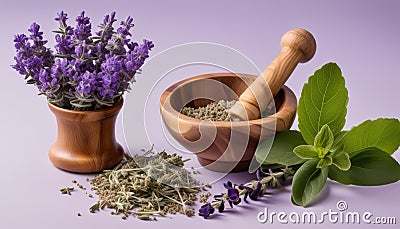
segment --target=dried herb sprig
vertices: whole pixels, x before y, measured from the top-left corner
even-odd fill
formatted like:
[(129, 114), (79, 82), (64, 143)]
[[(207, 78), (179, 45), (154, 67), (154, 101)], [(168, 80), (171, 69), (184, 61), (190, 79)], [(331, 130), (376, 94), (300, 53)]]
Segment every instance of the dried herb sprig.
[(133, 156), (125, 155), (125, 159), (113, 170), (106, 170), (101, 174), (90, 180), (92, 185), (92, 189), (98, 196), (98, 202), (90, 208), (90, 212), (95, 212), (105, 208), (113, 209), (112, 214), (117, 215), (122, 214), (123, 219), (127, 218), (129, 215), (133, 215), (142, 220), (153, 220), (155, 215), (163, 216), (167, 214), (174, 214), (178, 213), (193, 216), (196, 212), (189, 206), (194, 204), (201, 189), (201, 185), (199, 181), (195, 180), (187, 170), (182, 167), (187, 160), (183, 160), (182, 157), (175, 154), (170, 155), (165, 152), (154, 153), (152, 149), (140, 156), (138, 155)]
[(62, 194), (66, 194), (71, 195), (71, 192), (75, 189), (72, 187), (68, 187), (60, 189), (60, 193)]
[(278, 169), (270, 170), (267, 173), (263, 172), (261, 168), (256, 172), (257, 180), (253, 180), (248, 183), (239, 185), (233, 184), (229, 181), (223, 184), (228, 191), (219, 195), (214, 196), (215, 201), (209, 202), (207, 200), (211, 193), (202, 194), (200, 197), (200, 202), (205, 204), (199, 209), (199, 215), (200, 215), (207, 219), (215, 212), (217, 208), (219, 213), (223, 212), (225, 208), (225, 204), (227, 201), (231, 208), (235, 205), (241, 204), (241, 196), (243, 196), (244, 202), (248, 203), (247, 199), (248, 197), (252, 200), (256, 201), (259, 197), (264, 195), (266, 193), (267, 187), (276, 188), (281, 188), (284, 181), (289, 177), (293, 176), (295, 172), (294, 168), (286, 167), (282, 169)]

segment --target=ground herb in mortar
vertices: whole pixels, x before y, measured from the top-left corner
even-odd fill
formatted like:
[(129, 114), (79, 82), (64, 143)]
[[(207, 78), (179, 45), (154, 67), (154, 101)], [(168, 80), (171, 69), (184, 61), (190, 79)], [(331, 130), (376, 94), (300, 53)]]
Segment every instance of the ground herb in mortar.
[(112, 214), (116, 215), (121, 214), (123, 219), (127, 218), (129, 215), (133, 215), (143, 220), (152, 220), (157, 215), (163, 216), (167, 214), (174, 214), (178, 213), (193, 216), (195, 213), (194, 209), (187, 207), (193, 205), (201, 188), (200, 182), (194, 179), (191, 175), (183, 166), (186, 160), (182, 160), (182, 157), (175, 154), (170, 155), (165, 152), (155, 153), (150, 149), (142, 156), (136, 155), (132, 157), (128, 155), (117, 167), (112, 170), (106, 170), (101, 174), (90, 180), (92, 187), (91, 189), (98, 195), (98, 202), (89, 209), (93, 213), (104, 208), (114, 209)]
[(231, 121), (228, 111), (235, 103), (236, 102), (235, 100), (229, 101), (221, 100), (217, 102), (213, 102), (204, 107), (195, 108), (191, 107), (184, 107), (181, 111), (181, 113), (187, 116), (198, 119), (212, 121)]

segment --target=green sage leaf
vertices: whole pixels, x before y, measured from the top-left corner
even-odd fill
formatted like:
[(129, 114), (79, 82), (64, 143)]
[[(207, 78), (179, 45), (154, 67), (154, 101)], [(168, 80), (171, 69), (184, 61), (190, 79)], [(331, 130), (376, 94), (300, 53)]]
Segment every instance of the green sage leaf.
[(318, 195), (325, 185), (328, 175), (328, 167), (322, 168), (323, 169), (316, 168), (317, 164), (319, 160), (317, 159), (313, 159), (306, 162), (298, 169), (293, 178), (292, 191), (292, 201), (296, 204), (305, 207)]
[(268, 151), (270, 142), (268, 139), (260, 143), (261, 144), (257, 147), (256, 154), (256, 158), (259, 163), (264, 165), (273, 164), (277, 164), (290, 166), (303, 163), (305, 160), (300, 158), (293, 153), (293, 150), (296, 146), (306, 144), (302, 137), (301, 133), (298, 131), (291, 130), (293, 131), (287, 131), (279, 133), (275, 137), (273, 144), (270, 150)]
[(332, 148), (331, 146), (331, 151), (334, 152), (338, 152), (343, 151), (344, 146), (343, 145), (343, 139), (345, 135), (346, 135), (348, 131), (341, 131), (336, 137), (334, 141)]
[(350, 158), (348, 154), (342, 151), (343, 152), (336, 153), (333, 158), (333, 164), (338, 168), (341, 170), (346, 171), (350, 169), (351, 165), (351, 163)]
[(314, 75), (310, 76), (307, 83), (303, 87), (298, 107), (298, 126), (305, 141), (310, 145), (314, 144), (314, 139), (317, 134), (326, 123), (329, 126), (334, 136), (338, 135), (344, 126), (345, 122), (345, 118), (347, 111), (348, 93), (345, 85), (345, 81), (340, 69), (335, 63), (328, 63), (314, 73)]
[(318, 155), (318, 154), (314, 146), (308, 145), (300, 145), (293, 149), (293, 153), (297, 155), (300, 158), (304, 159), (308, 159), (319, 158)]
[(329, 166), (332, 165), (333, 161), (333, 159), (329, 156), (325, 156), (325, 157), (319, 160), (317, 166), (315, 167), (320, 168), (324, 168)]
[(329, 151), (332, 146), (334, 142), (334, 138), (333, 134), (328, 125), (325, 124), (320, 130), (316, 136), (315, 137), (314, 141), (314, 145), (316, 149), (323, 149), (323, 155), (324, 155)]
[(390, 155), (397, 150), (400, 145), (400, 121), (396, 119), (381, 118), (374, 121), (368, 120), (353, 128), (345, 135), (343, 139), (344, 149), (345, 152), (349, 153), (350, 157), (351, 157), (362, 151), (367, 149), (373, 147), (377, 148), (389, 154)]
[(350, 159), (351, 163), (350, 169), (346, 171), (342, 171), (334, 166), (329, 166), (329, 178), (343, 184), (349, 184), (363, 186), (374, 186), (387, 184), (395, 182), (400, 180), (400, 166), (398, 162), (385, 152), (376, 148), (374, 149), (369, 149), (366, 151), (361, 152), (357, 154)]

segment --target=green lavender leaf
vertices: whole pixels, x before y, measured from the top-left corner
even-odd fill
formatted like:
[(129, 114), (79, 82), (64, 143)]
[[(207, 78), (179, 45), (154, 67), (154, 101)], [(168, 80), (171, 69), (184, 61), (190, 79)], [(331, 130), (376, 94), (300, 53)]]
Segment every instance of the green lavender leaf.
[(343, 138), (344, 151), (348, 153), (351, 157), (364, 150), (368, 148), (374, 147), (379, 149), (389, 154), (390, 155), (397, 150), (400, 145), (400, 121), (396, 119), (381, 118), (374, 121), (368, 120), (355, 127), (352, 128)]
[(292, 201), (296, 204), (305, 207), (318, 195), (325, 185), (328, 175), (328, 167), (322, 168), (323, 169), (316, 168), (317, 164), (319, 160), (317, 159), (313, 159), (304, 163), (295, 174), (293, 178), (292, 191)]
[(350, 158), (348, 154), (342, 151), (343, 152), (336, 153), (333, 158), (333, 161), (332, 161), (335, 166), (341, 170), (346, 171), (350, 169), (351, 165), (351, 163)]
[(308, 159), (319, 158), (318, 155), (318, 154), (314, 146), (308, 145), (300, 145), (293, 149), (293, 153), (297, 155), (300, 158), (304, 159)]
[(363, 186), (373, 186), (382, 185), (395, 182), (400, 180), (400, 166), (398, 162), (385, 152), (379, 149), (375, 149), (366, 150), (355, 155), (351, 158), (351, 166), (349, 170), (343, 171), (339, 169), (334, 166), (329, 166), (329, 178), (343, 184), (349, 184)]
[(298, 112), (299, 128), (304, 139), (309, 145), (313, 145), (315, 137), (322, 127), (327, 124), (335, 137), (340, 133), (345, 123), (345, 118), (347, 111), (348, 93), (345, 86), (345, 82), (340, 69), (335, 63), (328, 63), (318, 70), (309, 78), (307, 83), (303, 87), (300, 99), (299, 98)]
[(256, 158), (259, 163), (264, 165), (275, 164), (285, 165), (289, 166), (299, 164), (305, 162), (305, 160), (300, 158), (293, 153), (293, 149), (297, 146), (306, 144), (301, 135), (299, 131), (287, 131), (280, 133), (276, 135), (272, 146), (270, 150), (269, 149), (270, 140), (266, 140), (260, 143), (261, 144), (257, 147), (256, 154)]

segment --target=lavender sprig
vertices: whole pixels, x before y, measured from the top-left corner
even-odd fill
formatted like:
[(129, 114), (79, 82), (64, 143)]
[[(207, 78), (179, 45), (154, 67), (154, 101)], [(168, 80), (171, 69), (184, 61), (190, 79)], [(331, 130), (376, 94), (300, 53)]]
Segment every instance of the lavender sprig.
[(219, 195), (214, 195), (214, 200), (212, 202), (208, 202), (205, 197), (200, 201), (204, 203), (199, 210), (199, 215), (202, 216), (206, 219), (210, 218), (211, 215), (215, 213), (215, 209), (218, 209), (218, 212), (222, 213), (225, 209), (226, 203), (227, 201), (232, 209), (234, 205), (238, 205), (243, 202), (241, 202), (242, 195), (244, 202), (248, 203), (248, 196), (251, 200), (255, 201), (266, 193), (267, 187), (276, 188), (282, 188), (282, 184), (288, 177), (293, 176), (295, 172), (293, 168), (287, 166), (286, 168), (278, 170), (280, 171), (270, 170), (267, 174), (260, 169), (256, 171), (257, 180), (253, 180), (246, 184), (242, 184), (238, 185), (229, 181), (223, 184), (228, 191)]
[(18, 34), (13, 37), (16, 49), (15, 64), (11, 66), (20, 74), (25, 76), (27, 83), (36, 85), (40, 93), (46, 96), (49, 102), (63, 108), (78, 110), (86, 110), (101, 109), (115, 104), (125, 92), (131, 89), (130, 85), (135, 81), (135, 75), (148, 57), (150, 51), (154, 46), (151, 41), (145, 40), (140, 44), (131, 41), (131, 34), (130, 29), (134, 26), (133, 20), (130, 16), (120, 23), (120, 27), (116, 31), (113, 25), (117, 20), (114, 12), (104, 17), (103, 23), (99, 25), (100, 30), (92, 36), (92, 25), (89, 17), (85, 16), (84, 10), (76, 19), (76, 24), (75, 28), (67, 24), (68, 15), (62, 10), (55, 19), (58, 23), (59, 29), (55, 31), (55, 54), (48, 48), (44, 46), (48, 41), (43, 39), (43, 35), (38, 24), (33, 23), (28, 30), (30, 35)]

